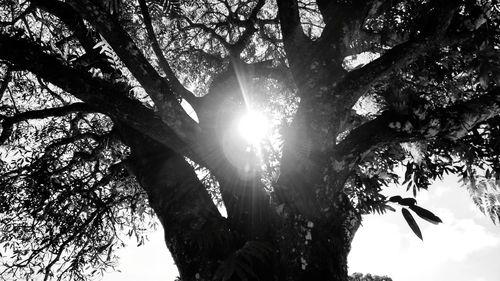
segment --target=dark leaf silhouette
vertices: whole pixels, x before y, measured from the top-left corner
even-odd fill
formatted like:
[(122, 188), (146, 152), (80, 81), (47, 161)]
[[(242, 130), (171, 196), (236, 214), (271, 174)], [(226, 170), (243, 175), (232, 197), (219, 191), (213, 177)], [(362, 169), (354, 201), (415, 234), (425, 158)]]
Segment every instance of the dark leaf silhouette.
[(422, 240), (423, 240), (422, 234), (419, 227), (411, 214), (406, 208), (402, 208), (402, 212), (403, 216), (410, 227), (415, 234), (416, 235)]
[(401, 202), (402, 198), (403, 199), (402, 197), (398, 195), (399, 196), (393, 196), (388, 199), (389, 202), (393, 202), (397, 203)]
[(434, 214), (431, 212), (421, 207), (414, 205), (412, 205), (408, 207), (418, 215), (418, 216), (427, 221), (434, 224), (442, 223), (442, 220)]
[(399, 204), (406, 206), (411, 206), (416, 204), (416, 200), (413, 198), (402, 198), (404, 199), (400, 200)]

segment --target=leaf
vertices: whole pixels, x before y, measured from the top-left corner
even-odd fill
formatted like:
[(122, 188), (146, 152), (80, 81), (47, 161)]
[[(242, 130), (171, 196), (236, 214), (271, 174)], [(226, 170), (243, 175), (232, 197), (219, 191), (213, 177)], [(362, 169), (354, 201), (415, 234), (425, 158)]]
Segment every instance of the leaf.
[(411, 177), (413, 174), (413, 165), (414, 164), (410, 163), (407, 165), (407, 169), (406, 169), (404, 182), (402, 183), (403, 185), (409, 182), (410, 182), (411, 178)]
[(383, 207), (387, 210), (391, 210), (389, 211), (395, 212), (396, 211), (393, 207), (386, 205)]
[(400, 204), (406, 206), (411, 206), (416, 204), (416, 200), (413, 198), (404, 198), (398, 202)]
[(106, 46), (107, 42), (106, 44), (106, 41), (103, 40), (97, 43), (97, 44), (93, 46), (93, 50), (94, 49), (100, 48)]
[(421, 207), (414, 205), (408, 207), (415, 212), (418, 216), (427, 221), (431, 223), (436, 224), (442, 223), (442, 220), (437, 216), (431, 212)]
[(410, 212), (406, 208), (402, 208), (402, 212), (403, 216), (410, 227), (415, 234), (422, 240), (423, 240), (422, 235), (420, 229), (417, 224)]
[(178, 17), (182, 12), (180, 0), (164, 0), (162, 4), (163, 10), (165, 12), (169, 15), (173, 17)]
[(393, 196), (389, 198), (388, 201), (391, 202), (399, 203), (402, 199), (402, 197), (400, 196)]

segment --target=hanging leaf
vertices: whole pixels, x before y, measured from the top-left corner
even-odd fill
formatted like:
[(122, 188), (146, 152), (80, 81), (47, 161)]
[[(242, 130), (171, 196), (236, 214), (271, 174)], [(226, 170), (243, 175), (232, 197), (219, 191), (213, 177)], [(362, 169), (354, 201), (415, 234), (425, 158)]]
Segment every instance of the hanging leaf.
[(403, 216), (410, 227), (417, 237), (419, 237), (422, 241), (423, 239), (422, 234), (416, 222), (411, 214), (406, 208), (402, 208), (402, 212)]
[(109, 45), (105, 39), (101, 37), (101, 41), (97, 43), (97, 44), (93, 46), (93, 49), (100, 49), (99, 52), (100, 54), (104, 54), (105, 58), (106, 56), (106, 61), (111, 64), (112, 67), (116, 69), (118, 65), (120, 60), (119, 58), (113, 50), (111, 46)]
[(402, 197), (400, 196), (393, 196), (389, 198), (388, 201), (391, 202), (399, 203), (402, 199)]
[(406, 169), (404, 182), (402, 183), (403, 185), (409, 182), (410, 182), (411, 179), (413, 174), (413, 165), (414, 164), (410, 163), (407, 165), (407, 169)]
[(396, 211), (393, 207), (386, 205), (383, 207), (387, 210), (391, 210), (389, 211), (395, 212)]
[(414, 205), (408, 207), (415, 212), (418, 216), (427, 221), (431, 223), (436, 224), (442, 223), (442, 220), (437, 216), (431, 212), (421, 207)]
[(413, 198), (404, 198), (398, 202), (400, 204), (406, 206), (411, 206), (416, 204), (416, 200)]
[(105, 40), (102, 40), (99, 42), (94, 46), (93, 45), (93, 49), (97, 49), (100, 48), (105, 47), (107, 43)]

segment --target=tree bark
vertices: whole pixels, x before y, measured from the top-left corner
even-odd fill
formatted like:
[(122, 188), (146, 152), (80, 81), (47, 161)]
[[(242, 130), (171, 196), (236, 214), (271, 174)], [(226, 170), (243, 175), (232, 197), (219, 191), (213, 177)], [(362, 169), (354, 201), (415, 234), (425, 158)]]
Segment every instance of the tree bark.
[(182, 280), (210, 280), (218, 265), (218, 261), (221, 260), (233, 250), (233, 243), (225, 220), (220, 214), (202, 183), (198, 179), (193, 169), (181, 155), (124, 125), (118, 125), (122, 139), (131, 149), (131, 155), (127, 161), (128, 168), (135, 176), (148, 195), (149, 203), (157, 215), (164, 229), (166, 243), (178, 268)]
[[(270, 226), (265, 231), (253, 229), (255, 236), (243, 236), (234, 231), (246, 228), (227, 221), (219, 213), (204, 187), (199, 181), (192, 167), (178, 154), (127, 126), (118, 124), (117, 127), (124, 142), (131, 147), (131, 155), (128, 161), (128, 168), (136, 177), (139, 183), (147, 193), (150, 204), (158, 216), (165, 232), (165, 241), (176, 263), (182, 280), (212, 280), (231, 257), (237, 262), (246, 262), (237, 254), (244, 251), (245, 243), (256, 241), (269, 245), (272, 249), (265, 258), (269, 263), (263, 263), (258, 257), (249, 255), (251, 268), (255, 275), (245, 276), (250, 280), (268, 280), (291, 281), (321, 280), (342, 281), (347, 280), (347, 259), (352, 238), (360, 223), (360, 218), (351, 206), (346, 196), (339, 195), (330, 210), (325, 210), (316, 217), (308, 218), (296, 210), (286, 207), (277, 212), (279, 217), (269, 211), (273, 205), (269, 200), (267, 206), (260, 206), (260, 215), (268, 218), (265, 224), (246, 226), (250, 228), (265, 225)], [(243, 184), (235, 189), (249, 189), (262, 183), (253, 180), (243, 181), (234, 179), (235, 170), (225, 166), (226, 175), (233, 174), (233, 181), (220, 183), (232, 185)], [(243, 275), (239, 275), (234, 271), (229, 280), (245, 280)], [(242, 206), (251, 212), (256, 206)], [(250, 215), (255, 216), (256, 211)]]

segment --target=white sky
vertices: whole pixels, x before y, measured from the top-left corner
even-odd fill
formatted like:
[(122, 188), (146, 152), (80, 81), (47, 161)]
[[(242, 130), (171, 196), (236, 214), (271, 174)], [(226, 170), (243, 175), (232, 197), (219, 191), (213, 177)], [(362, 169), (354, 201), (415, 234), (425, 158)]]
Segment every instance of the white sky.
[[(451, 177), (432, 186), (429, 192), (423, 191), (417, 198), (418, 204), (432, 211), (443, 220), (443, 224), (434, 225), (416, 218), (424, 238), (423, 242), (412, 233), (399, 211), (381, 216), (375, 215), (366, 216), (363, 223), (354, 240), (349, 260), (350, 273), (359, 272), (390, 276), (395, 281), (497, 281), (500, 275), (500, 226), (496, 226), (474, 206), (466, 190), (458, 184), (456, 179)], [(130, 246), (121, 250), (120, 272), (109, 273), (104, 276), (103, 281), (130, 281), (134, 280), (173, 281), (177, 275), (177, 271), (163, 242), (161, 230), (151, 235), (150, 241), (143, 246), (137, 248), (132, 240)], [(387, 193), (401, 193), (404, 189), (390, 188)]]

